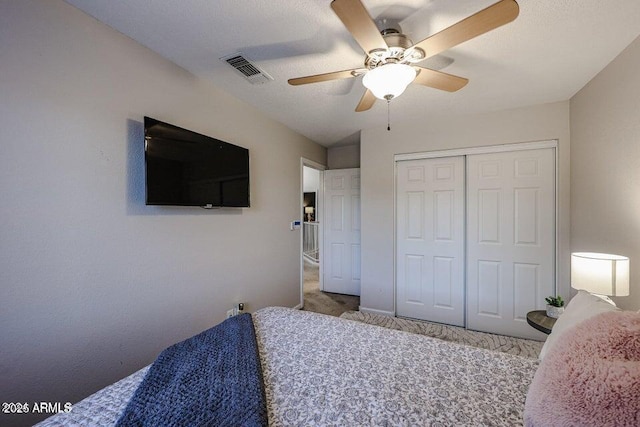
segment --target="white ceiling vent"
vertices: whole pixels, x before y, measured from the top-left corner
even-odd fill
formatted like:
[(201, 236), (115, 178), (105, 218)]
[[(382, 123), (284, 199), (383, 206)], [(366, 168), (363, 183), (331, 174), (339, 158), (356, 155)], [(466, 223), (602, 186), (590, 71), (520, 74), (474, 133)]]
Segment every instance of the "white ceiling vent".
[(263, 84), (274, 80), (273, 78), (257, 66), (249, 61), (242, 53), (238, 52), (221, 58), (219, 58), (229, 64), (247, 80), (253, 84)]

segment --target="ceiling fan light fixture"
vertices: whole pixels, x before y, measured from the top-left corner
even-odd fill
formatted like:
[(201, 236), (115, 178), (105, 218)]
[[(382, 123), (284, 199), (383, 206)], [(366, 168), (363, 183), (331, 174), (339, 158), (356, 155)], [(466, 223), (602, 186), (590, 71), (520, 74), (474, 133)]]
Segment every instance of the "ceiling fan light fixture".
[(388, 63), (368, 71), (363, 78), (363, 85), (373, 93), (376, 98), (388, 101), (402, 94), (406, 88), (416, 77), (416, 70), (412, 67), (406, 64)]

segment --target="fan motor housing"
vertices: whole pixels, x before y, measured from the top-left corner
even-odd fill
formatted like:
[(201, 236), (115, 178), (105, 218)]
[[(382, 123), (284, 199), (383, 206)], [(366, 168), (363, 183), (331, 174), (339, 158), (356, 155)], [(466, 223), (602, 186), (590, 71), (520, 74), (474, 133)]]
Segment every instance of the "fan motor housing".
[(401, 48), (404, 50), (412, 46), (413, 42), (404, 34), (394, 31), (389, 32), (385, 31), (381, 33), (383, 37), (390, 49), (395, 48)]
[(423, 59), (425, 55), (421, 49), (416, 48), (411, 51), (410, 55), (405, 55), (405, 53), (413, 44), (412, 40), (397, 29), (393, 28), (390, 28), (380, 31), (389, 49), (371, 51), (367, 56), (364, 63), (365, 67), (370, 70), (377, 67), (388, 63), (417, 62)]

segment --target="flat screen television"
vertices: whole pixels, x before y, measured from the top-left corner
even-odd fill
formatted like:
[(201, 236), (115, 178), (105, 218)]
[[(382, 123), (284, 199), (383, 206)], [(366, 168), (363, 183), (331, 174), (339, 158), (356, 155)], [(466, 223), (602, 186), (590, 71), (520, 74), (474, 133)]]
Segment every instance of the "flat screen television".
[(146, 205), (197, 206), (208, 208), (221, 207), (250, 207), (249, 176), (249, 153), (247, 149), (147, 117), (144, 117), (145, 135)]

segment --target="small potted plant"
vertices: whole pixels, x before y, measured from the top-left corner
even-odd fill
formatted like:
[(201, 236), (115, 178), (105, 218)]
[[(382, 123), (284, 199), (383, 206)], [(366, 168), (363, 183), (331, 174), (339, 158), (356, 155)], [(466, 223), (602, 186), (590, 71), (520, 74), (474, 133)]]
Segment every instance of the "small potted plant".
[(555, 296), (551, 296), (544, 298), (547, 304), (546, 309), (546, 314), (548, 317), (557, 318), (563, 313), (564, 309), (564, 301), (561, 296), (553, 297)]

